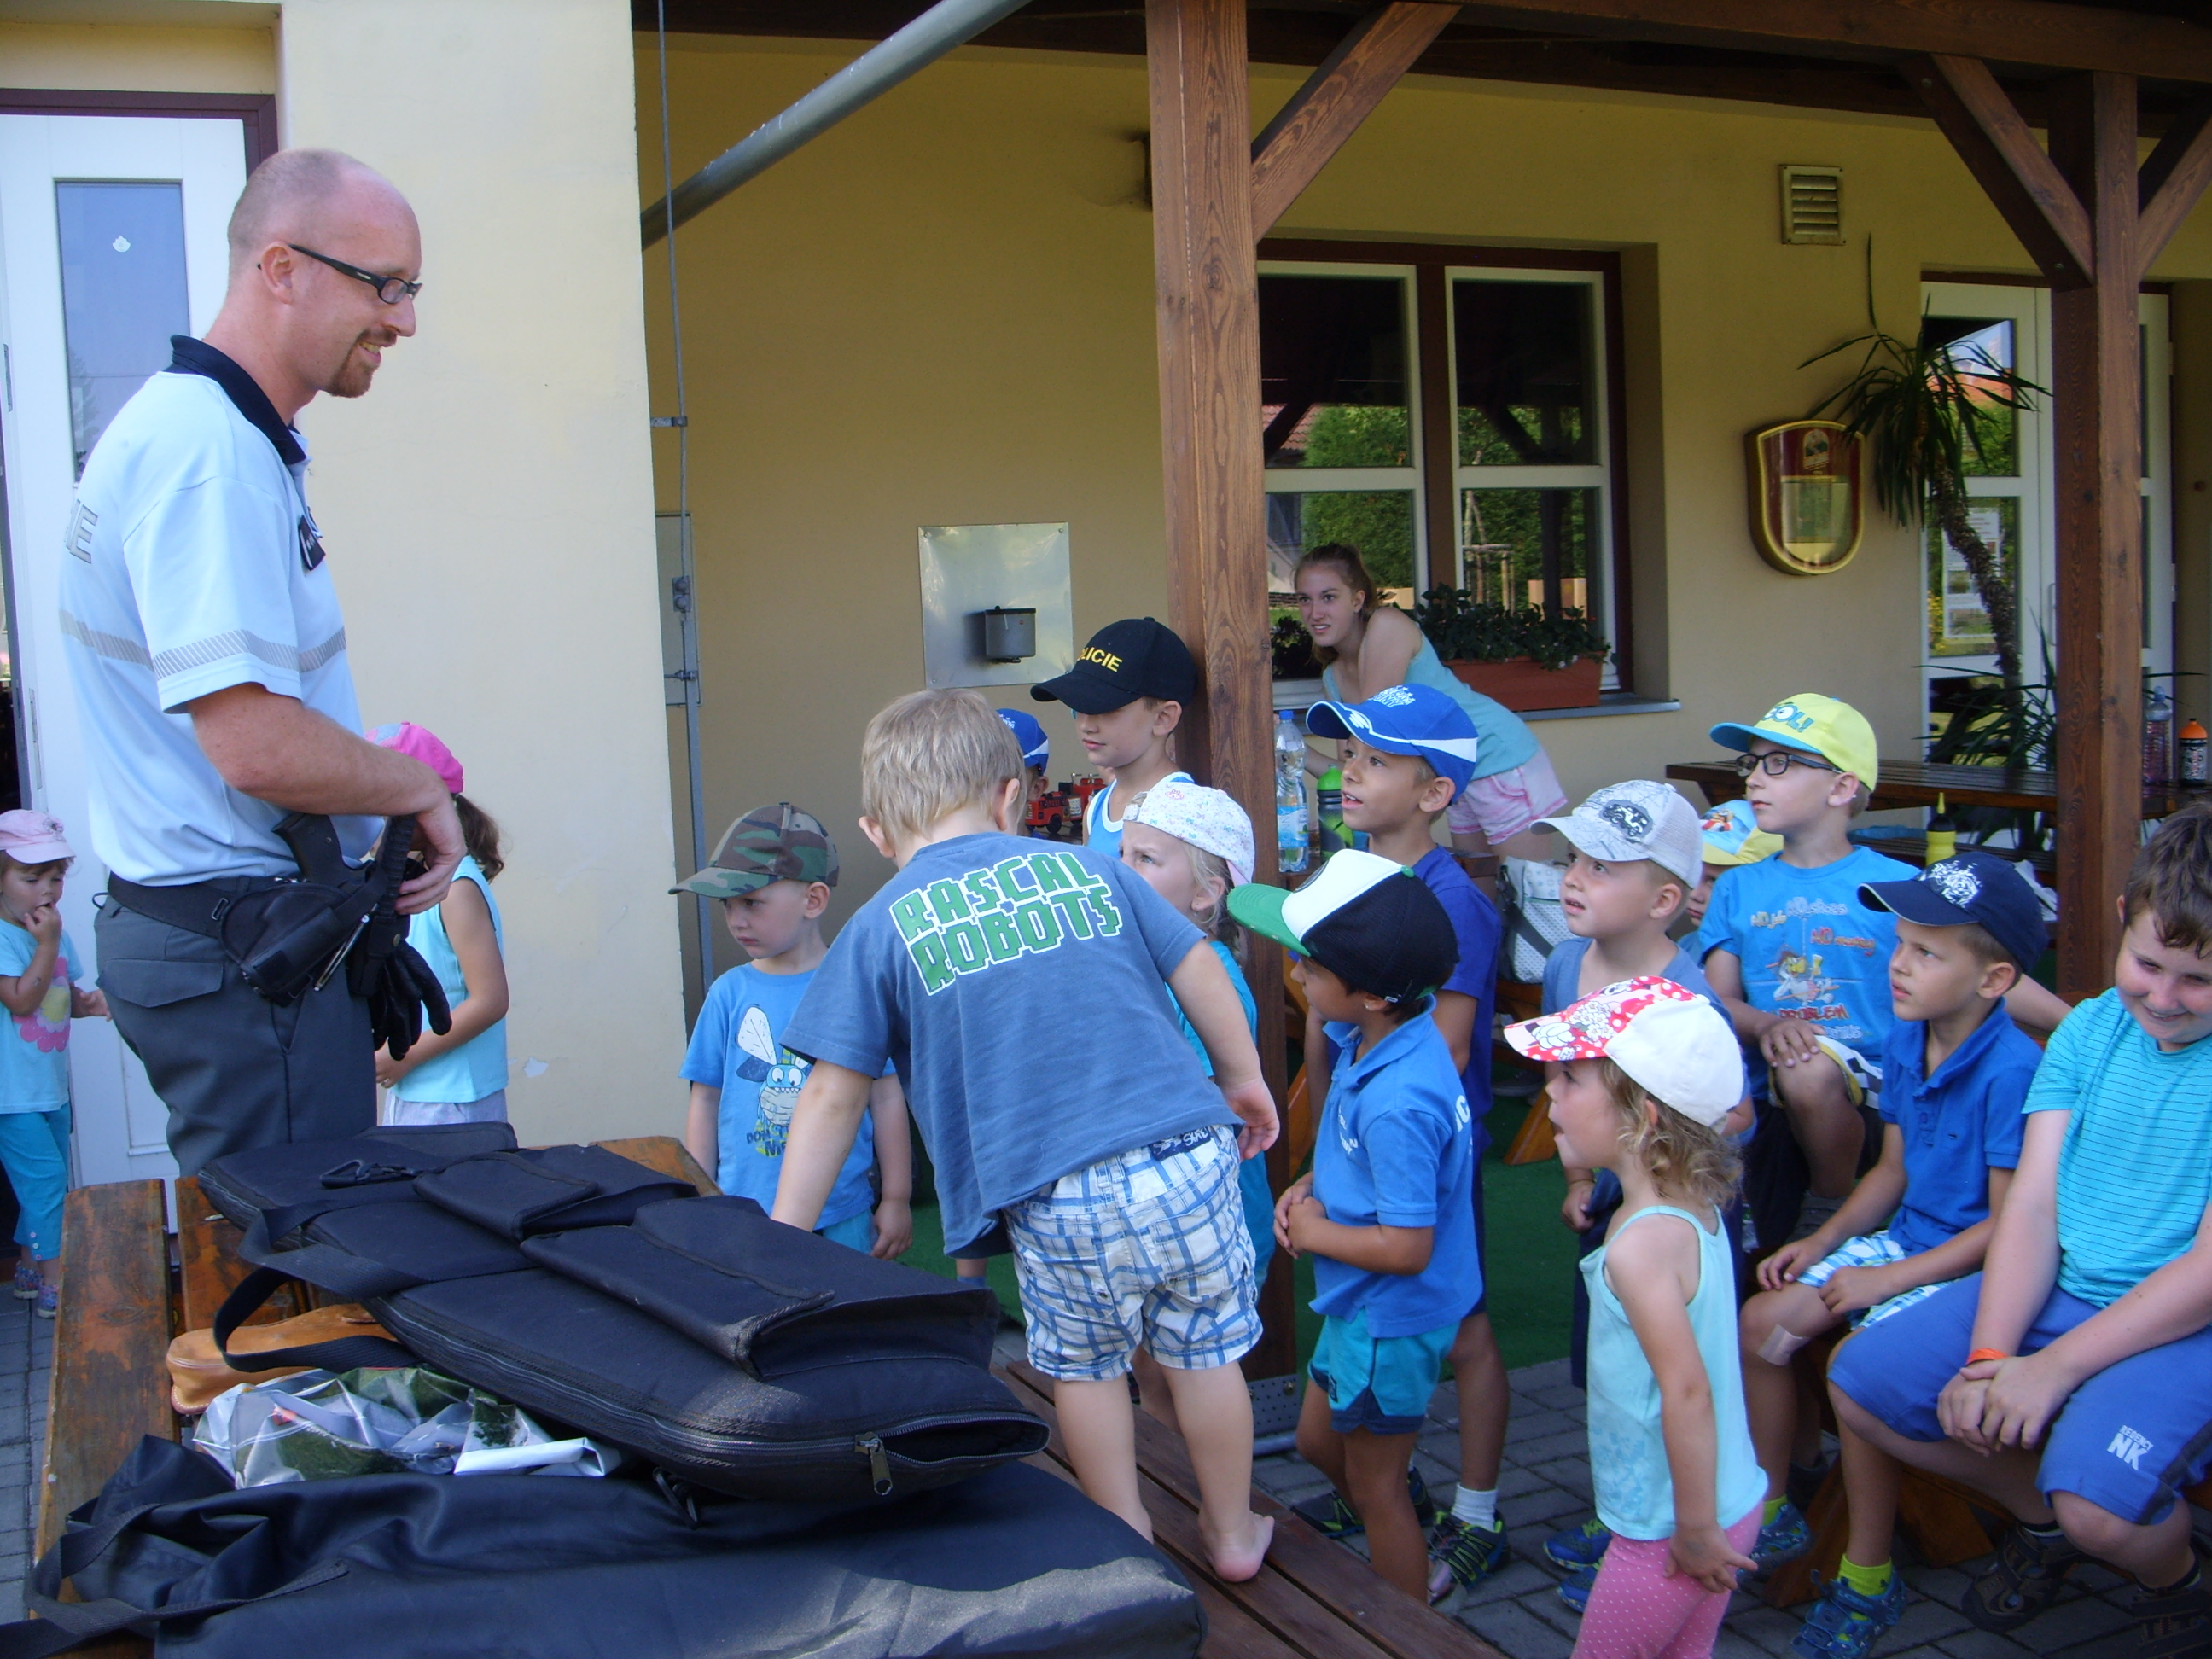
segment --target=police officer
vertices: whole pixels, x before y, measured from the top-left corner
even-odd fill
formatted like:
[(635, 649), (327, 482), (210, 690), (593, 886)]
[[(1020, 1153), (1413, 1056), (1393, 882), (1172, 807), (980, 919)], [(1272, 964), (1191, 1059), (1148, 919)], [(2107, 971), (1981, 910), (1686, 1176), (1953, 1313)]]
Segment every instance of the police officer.
[(168, 1142), (184, 1173), (247, 1146), (360, 1133), (374, 1124), (374, 1053), (368, 1009), (341, 971), (285, 1008), (247, 986), (217, 933), (224, 903), (298, 872), (274, 826), (290, 811), (331, 815), (348, 857), (361, 858), (389, 815), (415, 814), (428, 869), (401, 889), (400, 908), (412, 914), (438, 902), (464, 850), (452, 798), (428, 766), (362, 738), (338, 603), (303, 484), (307, 457), (292, 422), (318, 392), (349, 398), (367, 392), (385, 350), (414, 331), (421, 241), (413, 211), (388, 180), (337, 152), (296, 149), (273, 155), (252, 173), (229, 221), (229, 288), (204, 341), (177, 337), (170, 369), (152, 376), (107, 428), (86, 465), (63, 550), (62, 623), (90, 752), (90, 837), (111, 878), (96, 929), (101, 984), (116, 1022), (168, 1109)]

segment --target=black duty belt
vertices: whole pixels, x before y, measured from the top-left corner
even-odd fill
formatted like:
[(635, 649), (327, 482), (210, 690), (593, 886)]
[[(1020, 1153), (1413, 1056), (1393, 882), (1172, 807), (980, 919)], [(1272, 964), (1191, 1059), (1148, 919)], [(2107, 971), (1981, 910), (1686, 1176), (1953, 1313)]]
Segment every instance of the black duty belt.
[(185, 884), (153, 886), (138, 884), (111, 873), (106, 889), (112, 901), (149, 919), (211, 939), (221, 939), (222, 919), (233, 903), (247, 894), (268, 890), (285, 883), (279, 878), (228, 878)]

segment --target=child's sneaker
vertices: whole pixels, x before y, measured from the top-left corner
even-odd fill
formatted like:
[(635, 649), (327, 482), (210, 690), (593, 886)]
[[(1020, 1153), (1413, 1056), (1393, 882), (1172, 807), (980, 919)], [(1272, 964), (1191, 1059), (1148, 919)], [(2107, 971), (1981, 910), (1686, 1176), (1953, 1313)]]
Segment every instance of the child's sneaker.
[[(1295, 1506), (1293, 1511), (1327, 1537), (1340, 1540), (1364, 1532), (1364, 1523), (1352, 1505), (1333, 1489)], [(1442, 1515), (1429, 1493), (1419, 1468), (1408, 1466), (1407, 1487), (1418, 1524), (1425, 1534), (1436, 1526)]]
[(1871, 1597), (1860, 1593), (1839, 1577), (1820, 1584), (1820, 1598), (1792, 1642), (1792, 1651), (1804, 1659), (1864, 1659), (1881, 1636), (1899, 1620), (1905, 1605), (1905, 1589), (1901, 1575), (1893, 1569), (1883, 1594)]
[(20, 1256), (14, 1274), (13, 1291), (17, 1299), (33, 1300), (38, 1297), (42, 1281), (41, 1277), (27, 1255)]
[(1758, 1573), (1764, 1574), (1783, 1564), (1808, 1553), (1814, 1541), (1804, 1516), (1794, 1504), (1785, 1498), (1772, 1521), (1762, 1524), (1751, 1553)]
[(1600, 1570), (1600, 1563), (1593, 1562), (1573, 1568), (1560, 1583), (1558, 1590), (1560, 1600), (1571, 1611), (1579, 1615), (1585, 1612)]
[(38, 1318), (51, 1320), (57, 1318), (58, 1300), (58, 1287), (51, 1282), (41, 1281), (33, 1304), (33, 1311)]
[(1510, 1548), (1501, 1524), (1485, 1528), (1472, 1525), (1448, 1513), (1440, 1520), (1431, 1548), (1432, 1568), (1429, 1582), (1429, 1599), (1433, 1604), (1457, 1588), (1469, 1588), (1504, 1569), (1511, 1560)]
[(1584, 1566), (1594, 1566), (1601, 1560), (1613, 1536), (1595, 1516), (1576, 1527), (1559, 1531), (1547, 1539), (1543, 1548), (1547, 1558), (1558, 1566), (1570, 1571)]

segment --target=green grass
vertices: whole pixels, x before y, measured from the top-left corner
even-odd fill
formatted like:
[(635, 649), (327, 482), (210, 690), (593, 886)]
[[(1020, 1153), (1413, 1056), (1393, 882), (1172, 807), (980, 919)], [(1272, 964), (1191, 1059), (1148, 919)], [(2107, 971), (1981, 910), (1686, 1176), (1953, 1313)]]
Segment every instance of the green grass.
[[(1558, 1218), (1565, 1185), (1556, 1160), (1511, 1168), (1501, 1161), (1526, 1113), (1522, 1102), (1502, 1100), (1487, 1119), (1493, 1142), (1485, 1157), (1483, 1173), (1490, 1278), (1487, 1303), (1506, 1366), (1512, 1369), (1565, 1357), (1568, 1352), (1577, 1239)], [(953, 1262), (944, 1255), (939, 1212), (933, 1201), (915, 1204), (914, 1242), (902, 1259), (906, 1264), (951, 1278)], [(1321, 1319), (1310, 1309), (1315, 1289), (1310, 1259), (1295, 1263), (1299, 1364), (1302, 1369), (1318, 1338)], [(990, 1257), (991, 1285), (1011, 1312), (1019, 1306), (1011, 1256)]]

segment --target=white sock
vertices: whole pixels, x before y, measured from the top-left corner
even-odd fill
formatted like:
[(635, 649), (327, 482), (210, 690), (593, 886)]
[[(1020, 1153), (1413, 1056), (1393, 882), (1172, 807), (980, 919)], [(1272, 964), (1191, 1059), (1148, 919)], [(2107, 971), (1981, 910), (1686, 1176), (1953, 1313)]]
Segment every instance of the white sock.
[(1498, 1490), (1475, 1491), (1462, 1485), (1458, 1488), (1452, 1509), (1453, 1516), (1467, 1525), (1487, 1530), (1497, 1528)]

